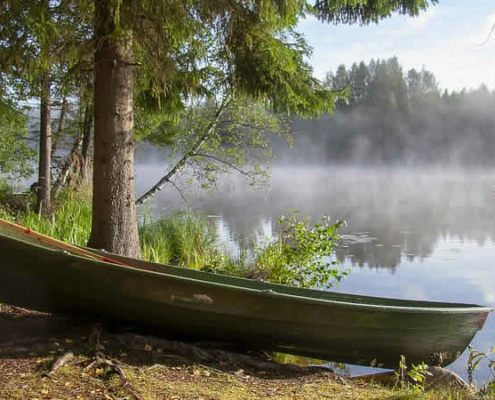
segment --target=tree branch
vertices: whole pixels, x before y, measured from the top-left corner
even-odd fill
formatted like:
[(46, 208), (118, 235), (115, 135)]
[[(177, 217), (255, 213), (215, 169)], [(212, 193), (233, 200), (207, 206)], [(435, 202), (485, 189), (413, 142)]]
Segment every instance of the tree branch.
[(162, 189), (167, 182), (171, 182), (171, 178), (184, 166), (189, 158), (194, 154), (207, 142), (217, 125), (221, 116), (227, 108), (230, 103), (230, 96), (226, 96), (217, 110), (212, 121), (208, 125), (203, 135), (201, 135), (191, 149), (185, 153), (181, 159), (174, 165), (166, 175), (162, 178), (148, 191), (136, 200), (136, 205), (140, 205), (153, 197), (156, 193)]
[(229, 162), (218, 157), (209, 154), (199, 153), (195, 153), (190, 155), (192, 156), (190, 157), (199, 157), (210, 158), (222, 163), (235, 170), (243, 175), (251, 178), (252, 176), (251, 174), (243, 170)]
[(234, 120), (223, 120), (218, 122), (222, 123), (231, 124), (235, 124), (243, 127), (251, 129), (260, 130), (267, 129), (263, 126), (257, 126), (252, 124), (244, 123), (239, 122)]
[(178, 191), (181, 196), (187, 207), (187, 208), (191, 208), (190, 207), (189, 203), (182, 190), (176, 185), (174, 181), (169, 181), (170, 184)]

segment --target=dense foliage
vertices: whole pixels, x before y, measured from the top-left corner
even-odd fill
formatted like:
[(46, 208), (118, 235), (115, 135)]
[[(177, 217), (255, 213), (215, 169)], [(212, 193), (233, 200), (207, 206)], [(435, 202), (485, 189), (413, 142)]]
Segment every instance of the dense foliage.
[(426, 8), (429, 4), (437, 4), (438, 0), (404, 0), (393, 0), (389, 1), (375, 0), (341, 0), (337, 1), (333, 0), (317, 0), (314, 6), (318, 11), (320, 19), (338, 23), (345, 23), (350, 24), (354, 23), (367, 24), (372, 22), (377, 23), (380, 19), (388, 17), (393, 13), (408, 14), (415, 15)]
[(265, 246), (256, 248), (254, 261), (252, 266), (254, 275), (273, 282), (302, 287), (334, 287), (348, 273), (336, 267), (339, 261), (331, 261), (329, 257), (333, 254), (336, 243), (339, 238), (337, 231), (343, 224), (343, 220), (332, 224), (328, 216), (323, 216), (321, 221), (311, 226), (309, 218), (305, 221), (301, 219), (297, 212), (292, 212), (287, 216), (282, 216), (279, 220), (279, 230), (277, 239)]
[(25, 140), (27, 135), (27, 119), (22, 110), (10, 101), (0, 97), (0, 176), (9, 176), (10, 178), (27, 177), (31, 175), (33, 171), (30, 161), (34, 160), (34, 152), (27, 144)]

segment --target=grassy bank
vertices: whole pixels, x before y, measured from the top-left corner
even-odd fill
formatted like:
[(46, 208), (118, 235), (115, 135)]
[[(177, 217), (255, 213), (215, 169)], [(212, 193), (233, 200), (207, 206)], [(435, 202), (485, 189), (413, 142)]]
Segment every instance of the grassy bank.
[[(264, 246), (253, 244), (242, 250), (243, 256), (235, 259), (231, 258), (224, 249), (219, 246), (217, 233), (213, 222), (200, 213), (184, 211), (153, 219), (149, 213), (145, 213), (139, 222), (139, 233), (142, 256), (144, 260), (166, 264), (172, 264), (193, 269), (258, 279), (300, 287), (333, 286), (348, 273), (335, 267), (336, 262), (325, 262), (323, 257), (332, 253), (338, 236), (337, 231), (341, 223), (332, 224), (325, 215), (321, 221), (311, 226), (308, 219), (303, 221), (294, 211), (279, 220), (280, 233), (276, 239)], [(57, 200), (52, 202), (53, 211), (50, 215), (34, 212), (34, 196), (15, 197), (4, 190), (0, 195), (0, 217), (30, 228), (38, 232), (72, 244), (84, 246), (88, 242), (91, 230), (91, 192), (84, 189), (76, 193), (69, 191), (61, 194)]]
[[(214, 227), (203, 215), (186, 212), (178, 212), (153, 221), (149, 214), (144, 215), (139, 226), (140, 241), (143, 259), (154, 262), (163, 263), (168, 263), (196, 269), (202, 269), (209, 265), (217, 265), (224, 257), (216, 246), (216, 233)], [(30, 228), (40, 233), (77, 245), (83, 246), (87, 244), (91, 231), (91, 219), (92, 213), (91, 194), (87, 189), (79, 192), (64, 192), (53, 204), (53, 211), (50, 215), (34, 212), (34, 199), (29, 196), (15, 198), (4, 193), (3, 199), (0, 198), (0, 217)]]

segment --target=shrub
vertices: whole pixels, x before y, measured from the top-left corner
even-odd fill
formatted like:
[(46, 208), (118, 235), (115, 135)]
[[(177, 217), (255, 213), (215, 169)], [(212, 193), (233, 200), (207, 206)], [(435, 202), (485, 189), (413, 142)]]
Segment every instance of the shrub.
[(264, 247), (256, 247), (254, 260), (251, 270), (251, 275), (258, 276), (270, 281), (294, 286), (307, 287), (313, 287), (318, 286), (331, 287), (340, 281), (348, 272), (336, 268), (338, 261), (328, 261), (328, 257), (333, 254), (336, 243), (339, 238), (337, 231), (345, 222), (339, 221), (332, 225), (328, 216), (324, 215), (321, 221), (310, 227), (309, 216), (305, 222), (299, 219), (297, 211), (280, 218), (278, 222), (280, 228), (278, 238)]

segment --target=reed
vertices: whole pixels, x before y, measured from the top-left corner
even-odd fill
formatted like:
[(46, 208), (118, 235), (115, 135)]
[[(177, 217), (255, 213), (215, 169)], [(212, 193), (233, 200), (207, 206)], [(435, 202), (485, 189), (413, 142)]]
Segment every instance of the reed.
[[(214, 225), (204, 215), (191, 213), (193, 212), (177, 212), (153, 221), (149, 213), (145, 213), (139, 228), (142, 257), (146, 260), (159, 263), (170, 263), (195, 269), (208, 269), (210, 265), (215, 265), (223, 264), (226, 256), (222, 254), (217, 247), (217, 237)], [(72, 191), (64, 191), (53, 204), (53, 210), (52, 214), (36, 213), (33, 204), (26, 200), (27, 207), (22, 210), (13, 211), (7, 207), (0, 206), (0, 217), (27, 227), (35, 231), (72, 244), (85, 246), (91, 234), (92, 213), (91, 194), (88, 190), (83, 190), (76, 193)]]
[(28, 202), (26, 210), (9, 212), (3, 209), (0, 212), (3, 218), (27, 227), (33, 230), (60, 240), (77, 245), (86, 245), (88, 241), (91, 230), (91, 217), (92, 213), (91, 204), (91, 195), (85, 192), (79, 192), (65, 191), (53, 204), (54, 211), (50, 214), (36, 213), (33, 208), (33, 205)]
[[(308, 287), (324, 284), (333, 278), (338, 281), (345, 273), (319, 261), (318, 256), (329, 254), (337, 237), (335, 233), (339, 225), (330, 225), (326, 219), (311, 228), (296, 218), (294, 214), (281, 218), (281, 232), (274, 241), (262, 246), (253, 243), (242, 249), (240, 258), (232, 259), (219, 245), (215, 225), (202, 214), (189, 211), (176, 212), (154, 220), (149, 211), (145, 211), (140, 223), (139, 231), (142, 259), (163, 264), (172, 264), (193, 269), (274, 282), (296, 286)], [(53, 203), (53, 210), (51, 214), (36, 213), (27, 200), (27, 208), (15, 211), (0, 206), (0, 217), (30, 228), (38, 232), (75, 245), (86, 245), (90, 237), (92, 220), (91, 190), (83, 188), (77, 192), (66, 190)]]
[(194, 269), (205, 269), (211, 264), (217, 264), (223, 257), (217, 246), (217, 234), (214, 226), (205, 216), (187, 211), (174, 213), (153, 222), (149, 216), (145, 216), (140, 227), (140, 238), (143, 258), (154, 262), (165, 263), (170, 263)]

